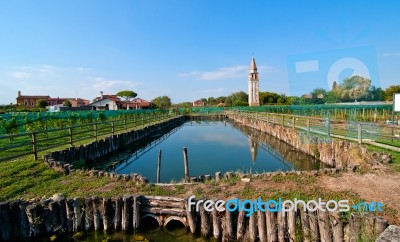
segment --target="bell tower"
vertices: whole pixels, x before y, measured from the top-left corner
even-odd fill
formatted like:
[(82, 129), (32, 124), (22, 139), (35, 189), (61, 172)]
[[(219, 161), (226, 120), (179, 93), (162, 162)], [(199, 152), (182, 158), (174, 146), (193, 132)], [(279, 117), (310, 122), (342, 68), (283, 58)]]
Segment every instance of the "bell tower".
[(252, 59), (249, 72), (248, 79), (248, 100), (249, 106), (259, 106), (259, 83), (257, 67), (255, 61), (254, 57), (253, 55)]

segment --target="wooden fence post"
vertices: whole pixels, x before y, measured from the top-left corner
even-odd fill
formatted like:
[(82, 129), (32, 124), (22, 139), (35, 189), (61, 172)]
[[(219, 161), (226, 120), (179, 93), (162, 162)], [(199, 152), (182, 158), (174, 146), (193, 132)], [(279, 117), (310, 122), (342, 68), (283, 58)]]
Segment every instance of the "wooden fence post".
[(69, 143), (72, 148), (73, 144), (73, 131), (72, 127), (69, 127), (68, 131), (69, 129)]
[(329, 118), (326, 119), (327, 123), (327, 134), (329, 138), (331, 136), (330, 132), (331, 134), (331, 120), (330, 122)]
[(358, 123), (358, 143), (361, 144), (362, 142), (362, 124), (360, 123)]
[(293, 115), (292, 120), (292, 128), (295, 129), (295, 118)]
[(32, 149), (34, 157), (34, 160), (37, 160), (37, 143), (36, 134), (34, 131), (32, 134)]
[(111, 128), (112, 134), (113, 136), (115, 133), (115, 121), (112, 121), (111, 124), (112, 130)]
[(310, 133), (310, 118), (307, 118), (307, 135), (311, 134)]
[(94, 124), (93, 129), (94, 127), (94, 135), (96, 142), (97, 140), (97, 124)]

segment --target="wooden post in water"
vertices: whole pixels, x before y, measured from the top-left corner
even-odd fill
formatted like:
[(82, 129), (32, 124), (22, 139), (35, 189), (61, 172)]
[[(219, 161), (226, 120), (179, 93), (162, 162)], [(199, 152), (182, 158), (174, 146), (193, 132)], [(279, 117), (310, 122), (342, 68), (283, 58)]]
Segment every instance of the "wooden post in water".
[(158, 153), (158, 157), (157, 170), (157, 183), (160, 183), (160, 179), (161, 165), (161, 158), (162, 150), (160, 149)]
[(187, 148), (185, 147), (183, 147), (184, 164), (185, 180), (186, 181), (188, 182), (189, 180), (189, 172), (188, 161)]

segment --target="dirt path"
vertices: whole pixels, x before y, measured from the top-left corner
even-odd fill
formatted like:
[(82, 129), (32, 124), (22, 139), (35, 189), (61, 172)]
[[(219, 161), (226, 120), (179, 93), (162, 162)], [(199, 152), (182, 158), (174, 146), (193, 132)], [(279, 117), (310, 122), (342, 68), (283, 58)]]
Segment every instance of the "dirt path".
[(351, 191), (359, 195), (363, 199), (368, 202), (380, 202), (389, 207), (394, 208), (397, 212), (384, 211), (392, 214), (395, 218), (397, 224), (400, 224), (400, 173), (371, 173), (362, 175), (353, 173), (343, 173), (341, 176), (337, 177), (324, 176), (319, 178), (319, 187), (335, 191), (344, 191), (346, 190)]

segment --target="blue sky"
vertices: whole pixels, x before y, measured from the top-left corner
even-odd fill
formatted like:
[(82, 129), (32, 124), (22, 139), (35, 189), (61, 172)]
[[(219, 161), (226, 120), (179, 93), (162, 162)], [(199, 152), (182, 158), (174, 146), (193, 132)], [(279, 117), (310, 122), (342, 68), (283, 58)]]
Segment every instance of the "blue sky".
[(73, 97), (77, 96), (91, 100), (101, 91), (108, 95), (126, 89), (137, 91), (139, 97), (150, 100), (161, 95), (168, 95), (175, 103), (213, 96), (225, 96), (236, 91), (247, 91), (247, 74), (253, 52), (260, 70), (260, 90), (296, 95), (309, 92), (316, 87), (328, 88), (334, 78), (341, 79), (350, 74), (370, 75), (374, 85), (384, 87), (400, 83), (400, 1), (219, 1), (212, 0), (172, 1), (138, 0), (126, 1), (60, 1), (0, 1), (0, 104), (14, 103), (18, 90), (27, 95), (49, 95), (53, 97)]

